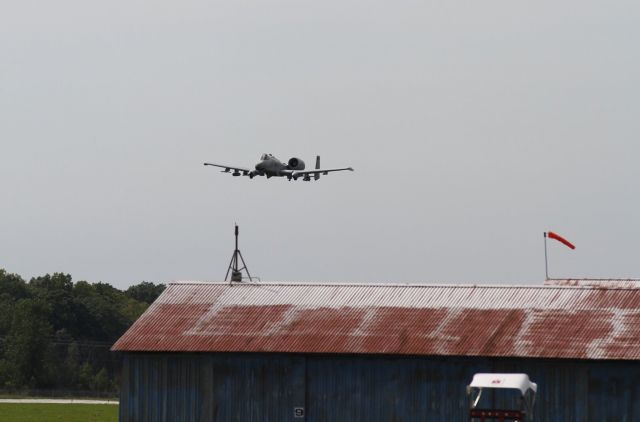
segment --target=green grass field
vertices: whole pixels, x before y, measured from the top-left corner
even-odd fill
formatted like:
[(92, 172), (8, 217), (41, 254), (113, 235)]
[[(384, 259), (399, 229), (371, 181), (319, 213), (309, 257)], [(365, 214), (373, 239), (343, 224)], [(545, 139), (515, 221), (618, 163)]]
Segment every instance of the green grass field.
[(23, 422), (115, 422), (118, 420), (118, 405), (88, 404), (28, 404), (0, 403), (0, 421)]

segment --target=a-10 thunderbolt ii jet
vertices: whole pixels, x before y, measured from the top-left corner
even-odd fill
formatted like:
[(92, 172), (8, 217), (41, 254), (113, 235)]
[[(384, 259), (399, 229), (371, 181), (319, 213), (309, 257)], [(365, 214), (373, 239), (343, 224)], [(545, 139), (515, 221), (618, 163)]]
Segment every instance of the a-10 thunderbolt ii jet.
[(261, 157), (260, 162), (256, 164), (254, 170), (245, 168), (219, 164), (213, 163), (204, 163), (205, 166), (213, 166), (223, 168), (222, 172), (229, 173), (233, 170), (232, 176), (248, 176), (251, 180), (256, 176), (266, 176), (267, 178), (276, 177), (287, 177), (288, 181), (301, 179), (305, 181), (310, 181), (311, 179), (318, 180), (322, 174), (326, 175), (331, 172), (344, 171), (353, 171), (352, 167), (323, 169), (320, 168), (320, 156), (316, 156), (316, 165), (314, 170), (305, 170), (305, 165), (304, 161), (298, 158), (294, 157), (288, 160), (286, 164), (270, 154), (265, 153)]

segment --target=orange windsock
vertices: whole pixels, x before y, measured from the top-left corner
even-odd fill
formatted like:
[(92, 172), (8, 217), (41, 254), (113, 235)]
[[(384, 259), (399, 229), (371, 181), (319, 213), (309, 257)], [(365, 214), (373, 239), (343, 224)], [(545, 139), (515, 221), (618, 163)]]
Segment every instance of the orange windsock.
[(573, 244), (563, 237), (551, 231), (550, 230), (547, 234), (549, 238), (557, 240), (562, 243), (568, 247), (575, 250), (575, 246)]

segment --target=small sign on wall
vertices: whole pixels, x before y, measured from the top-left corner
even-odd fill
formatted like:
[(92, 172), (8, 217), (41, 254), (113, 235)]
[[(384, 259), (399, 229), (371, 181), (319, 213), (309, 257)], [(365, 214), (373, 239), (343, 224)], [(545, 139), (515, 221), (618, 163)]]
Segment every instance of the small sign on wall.
[(304, 407), (294, 407), (294, 418), (304, 418), (305, 416), (305, 411)]

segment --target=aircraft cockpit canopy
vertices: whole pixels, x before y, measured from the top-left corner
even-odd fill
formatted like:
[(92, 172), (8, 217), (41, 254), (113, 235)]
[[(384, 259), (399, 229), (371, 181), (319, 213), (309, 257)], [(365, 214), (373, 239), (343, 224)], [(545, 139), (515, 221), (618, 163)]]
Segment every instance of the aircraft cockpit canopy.
[(263, 153), (260, 159), (262, 160), (260, 161), (263, 161), (268, 159), (273, 156), (272, 155), (267, 153)]

